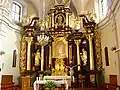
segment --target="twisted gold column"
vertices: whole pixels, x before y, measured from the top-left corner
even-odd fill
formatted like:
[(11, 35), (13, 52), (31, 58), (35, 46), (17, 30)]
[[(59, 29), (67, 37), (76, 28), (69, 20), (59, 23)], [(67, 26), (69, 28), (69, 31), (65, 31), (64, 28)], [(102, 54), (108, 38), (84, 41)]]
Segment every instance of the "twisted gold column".
[(33, 40), (33, 37), (25, 37), (25, 41), (26, 40), (28, 44), (27, 49), (27, 70), (30, 70), (31, 68), (31, 59), (30, 55), (31, 51), (30, 49), (32, 40)]
[[(82, 40), (75, 40), (75, 44), (77, 45), (77, 64), (80, 65), (80, 58), (79, 49), (79, 45), (81, 41)], [(80, 66), (78, 66), (78, 71), (80, 71)]]
[(93, 46), (92, 42), (93, 34), (88, 34), (89, 45), (89, 49), (90, 59), (90, 70), (94, 70), (94, 64), (93, 51)]

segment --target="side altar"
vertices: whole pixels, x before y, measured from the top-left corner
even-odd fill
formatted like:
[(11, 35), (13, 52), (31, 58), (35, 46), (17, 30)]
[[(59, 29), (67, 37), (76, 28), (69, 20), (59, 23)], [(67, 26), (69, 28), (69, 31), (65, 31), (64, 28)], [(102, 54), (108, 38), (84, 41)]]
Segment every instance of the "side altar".
[[(81, 14), (77, 16), (75, 16), (74, 11), (71, 10), (71, 8), (66, 6), (67, 5), (61, 4), (63, 5), (54, 5), (50, 10), (46, 18), (47, 19), (40, 20), (39, 17), (30, 18), (27, 23), (24, 23), (23, 27), (24, 31), (23, 31), (20, 49), (20, 68), (21, 76), (25, 76), (29, 75), (31, 78), (31, 85), (33, 85), (33, 82), (37, 79), (35, 78), (40, 76), (40, 75), (44, 76), (46, 71), (49, 71), (52, 76), (62, 76), (66, 75), (70, 76), (70, 70), (74, 71), (73, 72), (73, 76), (77, 79), (75, 80), (79, 80), (79, 74), (80, 74), (84, 75), (85, 77), (86, 82), (85, 83), (87, 87), (90, 87), (89, 83), (95, 82), (93, 84), (95, 85), (96, 79), (95, 80), (96, 75), (95, 71), (101, 69), (102, 64), (100, 60), (100, 50), (98, 50), (99, 47), (98, 47), (100, 43), (95, 44), (97, 40), (93, 38), (99, 38), (99, 36), (95, 37), (95, 33), (94, 28), (95, 28), (95, 24), (94, 20), (90, 17), (89, 18), (90, 13), (88, 14)], [(71, 67), (76, 65), (80, 65), (79, 66), (72, 68), (74, 67)], [(84, 74), (84, 72), (86, 72), (89, 74), (85, 75)], [(98, 51), (95, 52), (95, 48), (97, 48)], [(73, 63), (71, 65), (70, 61), (71, 62)], [(76, 27), (80, 27), (79, 29)]]

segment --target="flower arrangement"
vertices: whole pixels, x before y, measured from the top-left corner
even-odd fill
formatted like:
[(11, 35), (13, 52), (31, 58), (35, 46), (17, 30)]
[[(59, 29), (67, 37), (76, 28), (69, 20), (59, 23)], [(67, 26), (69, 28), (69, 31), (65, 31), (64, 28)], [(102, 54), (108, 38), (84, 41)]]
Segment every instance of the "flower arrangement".
[(4, 51), (0, 51), (0, 56), (4, 54), (6, 53)]
[(56, 83), (52, 81), (47, 81), (44, 86), (46, 88), (55, 88), (56, 87)]

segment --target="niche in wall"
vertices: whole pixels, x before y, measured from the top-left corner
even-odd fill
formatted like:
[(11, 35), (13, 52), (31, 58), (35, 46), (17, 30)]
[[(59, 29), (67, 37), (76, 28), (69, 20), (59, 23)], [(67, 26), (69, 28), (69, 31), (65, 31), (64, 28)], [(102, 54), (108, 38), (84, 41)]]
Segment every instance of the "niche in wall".
[(16, 67), (16, 63), (17, 55), (17, 51), (15, 50), (13, 50), (13, 62), (12, 67)]
[(106, 47), (104, 48), (105, 54), (105, 58), (106, 66), (109, 66), (109, 60), (108, 51), (108, 47)]

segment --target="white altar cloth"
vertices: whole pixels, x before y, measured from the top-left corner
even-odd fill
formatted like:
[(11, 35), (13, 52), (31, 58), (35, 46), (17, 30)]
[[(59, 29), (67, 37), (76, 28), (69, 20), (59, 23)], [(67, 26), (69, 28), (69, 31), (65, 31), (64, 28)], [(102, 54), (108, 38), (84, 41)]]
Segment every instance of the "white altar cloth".
[(65, 80), (57, 80), (59, 81), (51, 80), (36, 80), (34, 83), (34, 90), (39, 90), (39, 86), (40, 84), (44, 84), (48, 81), (52, 81), (56, 83), (58, 85), (64, 84), (66, 88), (66, 90), (68, 90), (68, 82)]
[(64, 79), (68, 80), (71, 80), (71, 76), (44, 76), (44, 78), (42, 79), (49, 80), (66, 80)]

